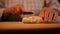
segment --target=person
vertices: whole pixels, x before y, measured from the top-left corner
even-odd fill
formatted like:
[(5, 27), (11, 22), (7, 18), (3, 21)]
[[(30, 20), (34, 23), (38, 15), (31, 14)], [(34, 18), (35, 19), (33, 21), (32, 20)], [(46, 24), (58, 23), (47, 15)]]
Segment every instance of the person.
[[(36, 9), (41, 9), (43, 5), (43, 0), (41, 0), (41, 3), (39, 3), (40, 2), (40, 0), (39, 0), (36, 2), (36, 0), (34, 0), (32, 1), (32, 0), (24, 0), (24, 1), (23, 0), (20, 0), (20, 5), (17, 6), (14, 6), (14, 7), (9, 7), (9, 8), (7, 8), (3, 11), (2, 17), (1, 17), (1, 21), (19, 21), (21, 16), (21, 13), (20, 12), (21, 12), (19, 9), (21, 9), (23, 13), (24, 11), (32, 11)], [(38, 8), (40, 6), (40, 8)], [(31, 2), (33, 2), (31, 3)], [(39, 5), (37, 6), (37, 5)], [(42, 3), (42, 4), (41, 4)], [(32, 7), (32, 8), (31, 8)]]
[[(24, 11), (32, 11), (37, 14), (41, 11), (41, 13), (39, 15), (43, 15), (43, 16), (46, 16), (46, 14), (49, 14), (49, 13), (47, 13), (47, 11), (41, 11), (44, 5), (44, 0), (25, 0), (23, 1), (21, 0), (23, 3), (20, 4), (23, 4), (23, 8), (22, 5), (18, 6), (17, 7), (15, 6), (15, 7), (8, 8), (4, 10), (4, 12), (2, 16), (2, 21), (3, 21), (8, 19), (6, 19), (7, 17), (6, 17), (8, 15), (8, 17), (12, 17), (12, 16), (15, 16), (13, 17), (15, 21), (15, 18), (14, 17), (16, 17), (16, 20), (17, 18), (19, 19), (20, 13), (21, 11), (18, 11), (20, 7), (22, 10), (23, 13)], [(50, 0), (45, 0), (47, 4), (50, 2)], [(52, 11), (51, 12), (48, 9), (50, 9), (50, 7), (46, 9), (51, 13), (53, 13)], [(40, 10), (40, 11), (36, 11), (36, 10)], [(58, 16), (55, 14), (56, 12), (54, 12), (55, 15)], [(43, 15), (44, 13), (45, 12), (45, 15)], [(49, 16), (52, 18), (50, 15)], [(45, 10), (44, 8), (43, 10)], [(42, 16), (40, 16), (41, 18)], [(53, 15), (53, 14), (50, 14)], [(12, 19), (12, 18), (9, 18)], [(36, 1), (38, 1), (36, 2)], [(24, 10), (24, 9), (26, 9)], [(35, 10), (35, 11), (34, 11)], [(36, 11), (36, 12), (35, 12)], [(17, 15), (18, 15), (18, 16)], [(45, 19), (45, 18), (44, 18)]]
[(1, 20), (2, 21), (21, 21), (21, 13), (26, 11), (25, 10), (25, 9), (23, 5), (21, 4), (19, 5), (17, 5), (13, 7), (7, 8), (5, 9), (2, 15)]

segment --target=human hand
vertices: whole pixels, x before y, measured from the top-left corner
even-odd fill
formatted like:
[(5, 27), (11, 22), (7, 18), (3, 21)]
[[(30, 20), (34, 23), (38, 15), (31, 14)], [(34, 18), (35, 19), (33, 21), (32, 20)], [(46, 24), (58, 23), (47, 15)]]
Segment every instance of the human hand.
[(56, 21), (58, 15), (57, 10), (54, 10), (48, 7), (44, 7), (41, 11), (39, 15), (41, 18), (42, 16), (43, 21), (45, 22), (46, 21), (47, 22)]
[(8, 21), (9, 19), (13, 20), (11, 19), (16, 19), (16, 20), (21, 16), (21, 12), (25, 12), (26, 11), (23, 5), (21, 4), (19, 5), (18, 5), (11, 7), (5, 8), (5, 9), (2, 15), (1, 20), (4, 21)]

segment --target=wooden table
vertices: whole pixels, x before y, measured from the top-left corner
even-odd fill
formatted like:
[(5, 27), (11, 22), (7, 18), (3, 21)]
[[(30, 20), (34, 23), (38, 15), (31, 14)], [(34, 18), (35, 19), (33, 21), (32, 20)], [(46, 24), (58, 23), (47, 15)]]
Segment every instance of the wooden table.
[(60, 28), (60, 24), (24, 24), (21, 22), (1, 22), (0, 25), (0, 30), (14, 30), (21, 29), (19, 30), (26, 29), (28, 30), (29, 29), (40, 29), (53, 28)]

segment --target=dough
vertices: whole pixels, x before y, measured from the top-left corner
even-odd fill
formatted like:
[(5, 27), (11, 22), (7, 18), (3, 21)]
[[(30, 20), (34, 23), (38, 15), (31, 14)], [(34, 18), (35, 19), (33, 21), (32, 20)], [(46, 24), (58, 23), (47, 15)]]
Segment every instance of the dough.
[(39, 23), (43, 21), (41, 17), (37, 16), (33, 16), (29, 17), (24, 17), (22, 20), (23, 24), (24, 23), (34, 24)]

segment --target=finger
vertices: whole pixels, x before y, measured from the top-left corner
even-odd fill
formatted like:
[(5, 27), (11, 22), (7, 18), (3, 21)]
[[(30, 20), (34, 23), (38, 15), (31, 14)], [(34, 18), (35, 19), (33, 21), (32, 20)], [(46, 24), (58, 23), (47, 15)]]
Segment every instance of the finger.
[(53, 21), (56, 21), (58, 16), (58, 14), (57, 10), (54, 10), (54, 14)]
[(20, 5), (20, 9), (24, 12), (26, 11), (25, 7), (22, 5)]
[(7, 8), (3, 11), (6, 13), (12, 13), (14, 11), (13, 8), (14, 7), (9, 7), (11, 8)]
[(43, 8), (40, 12), (39, 17), (41, 17), (44, 21), (44, 13), (45, 9)]
[(49, 12), (49, 16), (48, 20), (49, 22), (52, 21), (53, 16), (53, 12), (51, 8)]
[(13, 8), (17, 11), (21, 11), (20, 10), (24, 12), (25, 11), (26, 11), (25, 7), (21, 4), (19, 5), (17, 5)]
[(45, 17), (44, 15), (44, 21), (48, 21), (48, 20), (49, 8), (46, 8), (44, 13)]

